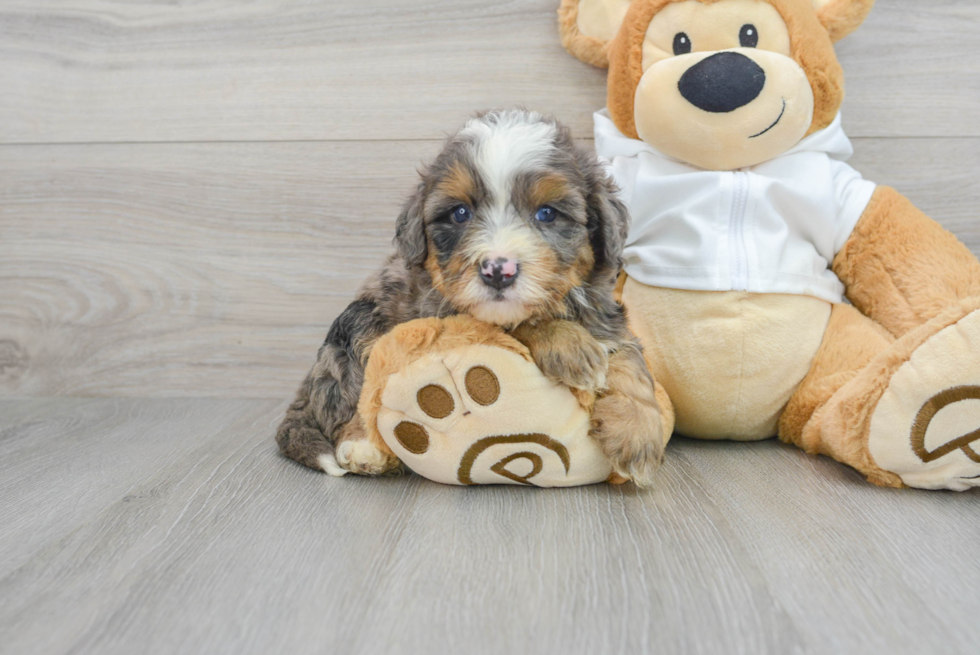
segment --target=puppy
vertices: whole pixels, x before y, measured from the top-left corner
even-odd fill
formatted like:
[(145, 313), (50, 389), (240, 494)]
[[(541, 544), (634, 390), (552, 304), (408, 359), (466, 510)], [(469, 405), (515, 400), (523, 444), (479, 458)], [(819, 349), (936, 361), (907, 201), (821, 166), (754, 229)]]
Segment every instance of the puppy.
[(615, 197), (616, 189), (593, 154), (575, 145), (568, 130), (555, 120), (522, 110), (490, 111), (471, 120), (449, 139), (433, 164), (421, 173), (421, 181), (397, 220), (394, 253), (332, 325), (311, 372), (307, 375), (276, 434), (281, 453), (307, 466), (338, 476), (350, 472), (374, 476), (399, 471), (402, 465), (383, 444), (370, 443), (356, 410), (371, 345), (396, 325), (417, 318), (465, 313), (502, 327), (528, 347), (537, 365), (548, 378), (595, 397), (592, 432), (619, 475), (641, 485), (650, 484), (663, 456), (664, 438), (653, 384), (637, 340), (629, 333), (623, 308), (612, 298), (629, 221), (626, 207)]

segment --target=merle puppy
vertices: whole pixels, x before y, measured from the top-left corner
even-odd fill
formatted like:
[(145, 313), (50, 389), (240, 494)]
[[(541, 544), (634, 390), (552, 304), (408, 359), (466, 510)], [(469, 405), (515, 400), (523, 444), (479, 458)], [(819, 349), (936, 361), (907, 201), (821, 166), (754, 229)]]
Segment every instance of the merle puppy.
[(374, 475), (400, 470), (400, 461), (369, 443), (356, 411), (365, 367), (373, 343), (396, 325), (417, 318), (464, 313), (501, 326), (526, 346), (545, 375), (570, 387), (596, 393), (592, 433), (621, 476), (641, 485), (650, 484), (663, 455), (664, 442), (654, 386), (636, 339), (628, 331), (624, 310), (612, 297), (629, 222), (627, 210), (615, 196), (616, 189), (593, 154), (575, 145), (568, 130), (555, 120), (522, 110), (492, 111), (472, 119), (450, 138), (434, 163), (421, 173), (420, 183), (397, 220), (394, 255), (361, 289), (355, 301), (337, 318), (276, 434), (282, 453), (307, 466), (338, 476), (349, 472)]

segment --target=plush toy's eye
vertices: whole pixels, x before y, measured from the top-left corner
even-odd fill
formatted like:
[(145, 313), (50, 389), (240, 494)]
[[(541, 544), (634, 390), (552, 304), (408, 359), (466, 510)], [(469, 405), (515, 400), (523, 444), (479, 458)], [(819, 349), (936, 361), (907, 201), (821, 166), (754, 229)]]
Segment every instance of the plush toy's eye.
[(547, 205), (545, 205), (538, 209), (535, 215), (535, 219), (540, 222), (547, 223), (553, 222), (557, 218), (558, 212), (553, 208)]
[(692, 49), (692, 44), (690, 39), (686, 33), (681, 32), (675, 35), (673, 43), (673, 51), (675, 55), (689, 54)]
[(747, 24), (742, 26), (739, 37), (741, 46), (748, 48), (754, 48), (758, 45), (759, 36), (757, 28), (751, 24)]
[(457, 223), (464, 223), (468, 221), (472, 218), (472, 211), (467, 205), (459, 205), (453, 210), (452, 214), (453, 220)]

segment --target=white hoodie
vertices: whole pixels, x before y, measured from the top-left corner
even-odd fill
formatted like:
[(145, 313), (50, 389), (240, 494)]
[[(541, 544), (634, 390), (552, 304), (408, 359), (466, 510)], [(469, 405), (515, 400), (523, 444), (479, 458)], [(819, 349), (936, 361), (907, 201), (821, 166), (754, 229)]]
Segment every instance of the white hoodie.
[(733, 171), (707, 171), (664, 155), (643, 142), (623, 135), (615, 126), (605, 109), (594, 114), (596, 153), (607, 162), (633, 217), (624, 255), (626, 272), (634, 279), (650, 286), (694, 290), (803, 294), (838, 303), (842, 301), (843, 285), (830, 269), (830, 263), (843, 246), (867, 206), (876, 187), (845, 163), (854, 152), (837, 116), (829, 127), (813, 134), (782, 155), (759, 165)]

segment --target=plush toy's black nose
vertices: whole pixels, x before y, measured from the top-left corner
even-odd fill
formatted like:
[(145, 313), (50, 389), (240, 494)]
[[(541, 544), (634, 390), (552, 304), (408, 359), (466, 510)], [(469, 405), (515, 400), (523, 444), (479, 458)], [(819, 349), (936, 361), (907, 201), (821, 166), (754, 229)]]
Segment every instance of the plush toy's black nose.
[(715, 113), (725, 113), (733, 111), (748, 104), (758, 97), (765, 85), (765, 71), (747, 56), (734, 52), (720, 52), (703, 60), (686, 71), (681, 78), (678, 85), (681, 95), (695, 106), (705, 111)]

